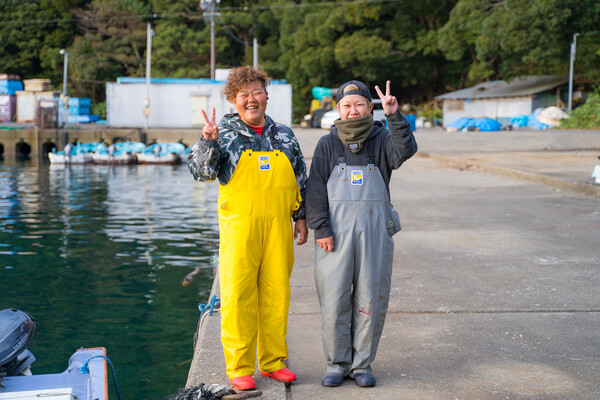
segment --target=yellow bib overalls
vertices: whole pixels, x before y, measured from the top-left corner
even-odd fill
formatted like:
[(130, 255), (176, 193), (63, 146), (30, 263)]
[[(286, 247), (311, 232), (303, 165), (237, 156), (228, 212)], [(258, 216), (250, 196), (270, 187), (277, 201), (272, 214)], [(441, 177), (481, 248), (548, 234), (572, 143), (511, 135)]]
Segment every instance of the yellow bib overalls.
[(242, 154), (230, 181), (219, 187), (219, 226), (220, 230), (219, 271), (221, 302), (221, 337), (224, 350), (227, 376), (231, 378), (254, 374), (256, 353), (258, 347), (258, 363), (261, 371), (272, 372), (286, 367), (283, 362), (287, 357), (286, 335), (290, 293), (289, 279), (291, 274), (294, 260), (291, 216), (299, 206), (301, 198), (293, 169), (286, 155), (278, 150), (267, 152), (245, 150)]

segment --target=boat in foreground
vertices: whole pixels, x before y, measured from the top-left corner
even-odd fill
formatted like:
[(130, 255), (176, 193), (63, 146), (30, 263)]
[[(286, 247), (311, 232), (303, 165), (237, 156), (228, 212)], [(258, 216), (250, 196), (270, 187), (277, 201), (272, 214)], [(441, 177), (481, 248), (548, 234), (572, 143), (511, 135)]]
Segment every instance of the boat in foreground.
[(57, 400), (88, 399), (108, 400), (108, 390), (106, 352), (105, 348), (89, 348), (77, 350), (70, 358), (67, 369), (61, 373), (32, 375), (30, 369), (31, 365), (35, 360), (33, 354), (26, 348), (37, 331), (38, 325), (28, 313), (13, 309), (0, 310), (0, 400), (38, 400), (42, 398), (51, 398)]
[[(88, 399), (108, 400), (107, 368), (105, 359), (97, 356), (105, 356), (107, 351), (103, 348), (90, 348), (77, 350), (70, 358), (67, 369), (61, 373), (54, 374), (24, 375), (3, 378), (0, 388), (0, 399), (38, 400), (45, 397), (50, 397), (57, 400)], [(80, 369), (87, 364), (87, 373)]]

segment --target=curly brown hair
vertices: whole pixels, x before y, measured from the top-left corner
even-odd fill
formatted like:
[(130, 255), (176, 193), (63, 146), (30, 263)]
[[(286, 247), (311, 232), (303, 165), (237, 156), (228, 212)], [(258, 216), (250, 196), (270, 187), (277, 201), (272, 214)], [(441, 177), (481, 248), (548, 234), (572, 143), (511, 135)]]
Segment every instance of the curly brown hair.
[(255, 69), (249, 66), (244, 66), (240, 67), (234, 68), (229, 72), (224, 90), (224, 95), (229, 101), (233, 101), (240, 90), (247, 85), (257, 81), (261, 82), (264, 89), (270, 84), (270, 80), (265, 72), (259, 69)]

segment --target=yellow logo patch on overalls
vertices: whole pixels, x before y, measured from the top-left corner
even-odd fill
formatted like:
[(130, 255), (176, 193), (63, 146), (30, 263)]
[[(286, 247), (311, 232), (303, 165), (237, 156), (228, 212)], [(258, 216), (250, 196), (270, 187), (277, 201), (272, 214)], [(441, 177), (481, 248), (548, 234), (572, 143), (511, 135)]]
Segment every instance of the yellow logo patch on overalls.
[(363, 183), (363, 171), (361, 170), (355, 170), (351, 171), (351, 184), (354, 185), (362, 185)]
[(262, 170), (270, 170), (270, 159), (268, 155), (261, 155), (263, 156), (259, 156), (259, 169)]

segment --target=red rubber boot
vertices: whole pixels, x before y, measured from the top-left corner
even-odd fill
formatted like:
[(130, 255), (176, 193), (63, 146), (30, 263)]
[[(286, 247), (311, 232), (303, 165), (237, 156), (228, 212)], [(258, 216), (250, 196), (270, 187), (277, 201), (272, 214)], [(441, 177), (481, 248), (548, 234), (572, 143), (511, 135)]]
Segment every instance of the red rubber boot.
[(246, 375), (248, 376), (243, 376), (230, 379), (231, 384), (238, 390), (251, 390), (256, 389), (256, 385), (254, 380), (252, 376), (250, 375)]
[(279, 370), (269, 373), (261, 371), (261, 375), (272, 378), (279, 382), (283, 382), (286, 383), (291, 382), (296, 380), (297, 378), (296, 374), (287, 368), (284, 368)]

